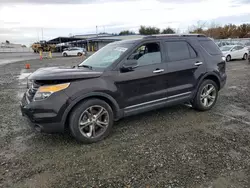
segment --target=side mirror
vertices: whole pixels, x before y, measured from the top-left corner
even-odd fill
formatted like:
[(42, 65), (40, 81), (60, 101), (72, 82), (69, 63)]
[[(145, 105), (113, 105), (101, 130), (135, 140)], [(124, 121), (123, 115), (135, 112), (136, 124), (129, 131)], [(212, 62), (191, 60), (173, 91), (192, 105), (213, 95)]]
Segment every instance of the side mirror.
[(126, 60), (121, 68), (121, 71), (124, 72), (131, 71), (135, 68), (138, 67), (138, 63), (137, 60), (131, 59), (133, 60)]

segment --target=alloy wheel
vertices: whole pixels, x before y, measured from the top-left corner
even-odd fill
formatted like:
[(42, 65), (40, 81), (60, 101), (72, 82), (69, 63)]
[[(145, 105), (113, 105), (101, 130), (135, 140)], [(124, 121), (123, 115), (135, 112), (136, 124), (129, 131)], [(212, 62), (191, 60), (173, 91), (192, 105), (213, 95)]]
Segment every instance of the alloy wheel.
[(97, 105), (87, 108), (83, 113), (82, 113), (79, 119), (79, 129), (81, 133), (84, 137), (90, 138), (94, 138), (98, 137), (103, 134), (106, 130), (109, 124), (109, 116), (108, 112), (104, 107)]
[(211, 106), (212, 106), (215, 101), (217, 93), (216, 89), (212, 84), (208, 84), (204, 86), (201, 93), (200, 100), (203, 106), (207, 108)]

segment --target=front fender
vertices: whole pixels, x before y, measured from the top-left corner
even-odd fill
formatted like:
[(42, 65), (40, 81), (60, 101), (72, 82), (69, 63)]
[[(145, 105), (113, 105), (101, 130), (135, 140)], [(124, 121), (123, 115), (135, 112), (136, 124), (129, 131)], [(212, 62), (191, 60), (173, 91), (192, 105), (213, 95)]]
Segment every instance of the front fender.
[(121, 111), (118, 104), (114, 98), (108, 94), (107, 93), (99, 92), (91, 92), (80, 96), (73, 100), (70, 104), (66, 109), (63, 115), (62, 120), (63, 125), (65, 125), (67, 118), (70, 112), (73, 108), (76, 105), (80, 102), (87, 98), (94, 97), (98, 98), (99, 97), (104, 98), (111, 102), (112, 104), (113, 109), (115, 114), (116, 114), (115, 119), (119, 119), (122, 116)]

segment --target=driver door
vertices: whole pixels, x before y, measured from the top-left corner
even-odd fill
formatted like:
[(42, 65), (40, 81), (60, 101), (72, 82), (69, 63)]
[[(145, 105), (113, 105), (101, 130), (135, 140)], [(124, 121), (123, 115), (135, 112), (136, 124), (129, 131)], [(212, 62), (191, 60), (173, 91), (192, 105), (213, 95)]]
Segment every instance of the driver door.
[(138, 66), (131, 71), (123, 72), (119, 72), (115, 79), (115, 83), (117, 87), (121, 94), (118, 102), (119, 102), (120, 107), (125, 109), (125, 113), (129, 111), (129, 112), (147, 109), (155, 105), (161, 104), (162, 106), (166, 102), (167, 78), (167, 67), (162, 58), (163, 57), (162, 53), (163, 53), (161, 45), (159, 41), (149, 42), (140, 45), (135, 48), (132, 54), (129, 55), (124, 61), (124, 62), (128, 59), (133, 60), (137, 60)]

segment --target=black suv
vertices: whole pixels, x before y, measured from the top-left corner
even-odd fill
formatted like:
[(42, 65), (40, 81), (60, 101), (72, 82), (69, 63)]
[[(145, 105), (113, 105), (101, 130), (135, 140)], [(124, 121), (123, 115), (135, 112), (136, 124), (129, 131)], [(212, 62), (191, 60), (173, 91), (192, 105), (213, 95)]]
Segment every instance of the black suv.
[(109, 135), (114, 121), (118, 120), (124, 117), (176, 104), (188, 102), (196, 109), (202, 111), (209, 110), (215, 105), (219, 91), (225, 85), (226, 79), (225, 67), (226, 69), (225, 59), (217, 45), (209, 38), (203, 35), (195, 34), (191, 35), (154, 35), (134, 40), (128, 40), (111, 43), (107, 45), (75, 67), (52, 67), (39, 69), (30, 75), (28, 82), (29, 88), (22, 99), (21, 106), (22, 114), (26, 116), (30, 119), (33, 126), (38, 130), (44, 132), (61, 132), (68, 128), (77, 140), (86, 143), (92, 143), (100, 140)]

